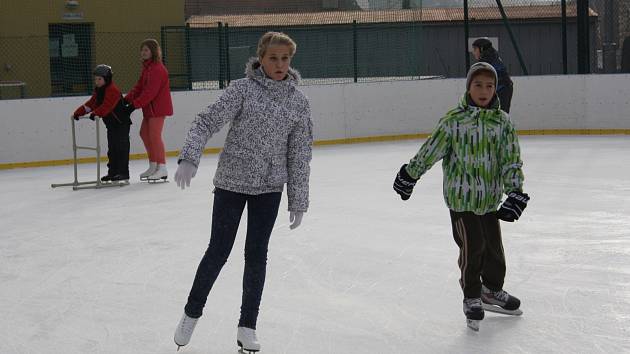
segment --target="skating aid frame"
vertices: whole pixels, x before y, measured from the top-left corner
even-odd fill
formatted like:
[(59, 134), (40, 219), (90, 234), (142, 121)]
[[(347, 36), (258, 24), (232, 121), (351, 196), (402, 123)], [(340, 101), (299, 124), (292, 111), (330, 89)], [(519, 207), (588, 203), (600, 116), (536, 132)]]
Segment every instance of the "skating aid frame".
[[(94, 147), (77, 145), (76, 138), (76, 120), (71, 117), (72, 142), (73, 150), (73, 159), (74, 181), (69, 183), (51, 184), (52, 188), (67, 186), (72, 186), (73, 190), (86, 189), (98, 189), (108, 187), (123, 186), (126, 184), (120, 183), (102, 183), (100, 179), (101, 178), (100, 171), (100, 155), (101, 151), (100, 146), (100, 118), (96, 116), (94, 120), (96, 128), (96, 146)], [(77, 150), (91, 150), (96, 152), (96, 161), (97, 173), (95, 181), (78, 182), (78, 170), (77, 166), (78, 162), (77, 155)]]

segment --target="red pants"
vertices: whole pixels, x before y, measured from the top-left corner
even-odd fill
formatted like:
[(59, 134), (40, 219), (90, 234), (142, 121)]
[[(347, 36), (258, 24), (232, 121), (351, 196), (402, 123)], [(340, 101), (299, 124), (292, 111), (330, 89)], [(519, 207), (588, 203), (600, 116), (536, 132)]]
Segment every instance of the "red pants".
[(151, 118), (144, 117), (140, 129), (140, 135), (147, 151), (150, 162), (155, 162), (159, 164), (165, 164), (165, 150), (164, 143), (162, 139), (162, 134), (165, 118), (164, 116), (160, 117), (149, 117)]

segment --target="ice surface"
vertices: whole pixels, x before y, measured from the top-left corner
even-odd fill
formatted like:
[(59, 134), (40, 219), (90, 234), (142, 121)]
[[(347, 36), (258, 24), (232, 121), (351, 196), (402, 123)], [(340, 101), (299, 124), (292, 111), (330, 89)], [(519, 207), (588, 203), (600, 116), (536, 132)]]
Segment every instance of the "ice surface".
[[(403, 203), (390, 187), (397, 169), (415, 153), (422, 140), (315, 148), (312, 165), (311, 207), (299, 228), (290, 232), (285, 197), (270, 245), (267, 280), (257, 332), (265, 353), (630, 353), (630, 138), (625, 136), (577, 137), (521, 137), (526, 191), (532, 198), (521, 220), (513, 224), (503, 223), (503, 237), (508, 266), (505, 289), (522, 299), (523, 317), (512, 317), (488, 313), (477, 334), (467, 329), (461, 307), (462, 294), (458, 284), (457, 247), (452, 239), (449, 216), (441, 194), (441, 167), (437, 165), (421, 179), (409, 201)], [(137, 175), (146, 168), (146, 161), (131, 161), (132, 185), (121, 188), (73, 191), (69, 188), (50, 189), (50, 184), (71, 181), (72, 166), (0, 170), (0, 353), (174, 353), (173, 332), (180, 317), (197, 266), (209, 239), (212, 178), (218, 155), (205, 156), (191, 188), (181, 192), (174, 183), (151, 185), (137, 181)], [(242, 280), (244, 231), (242, 227), (230, 258), (211, 293), (204, 314), (191, 341), (180, 353), (235, 353)], [(94, 164), (79, 165), (85, 179), (96, 173)], [(176, 167), (174, 158), (168, 160), (171, 179)]]

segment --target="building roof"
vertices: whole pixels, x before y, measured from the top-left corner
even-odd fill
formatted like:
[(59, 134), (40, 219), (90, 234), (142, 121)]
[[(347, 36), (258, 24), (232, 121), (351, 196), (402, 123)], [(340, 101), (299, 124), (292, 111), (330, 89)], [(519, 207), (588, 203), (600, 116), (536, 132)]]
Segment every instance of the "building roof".
[[(360, 24), (375, 23), (422, 22), (424, 23), (464, 21), (464, 15), (463, 8), (425, 8), (421, 9), (385, 10), (351, 11), (338, 11), (286, 13), (214, 15), (193, 15), (186, 21), (192, 28), (215, 27), (220, 23), (226, 23), (231, 27), (275, 27), (321, 25), (348, 24), (355, 20)], [(528, 6), (508, 6), (504, 7), (506, 14), (510, 20), (544, 19), (561, 18), (561, 5), (530, 5)], [(474, 21), (485, 21), (502, 20), (501, 15), (497, 7), (470, 7), (469, 12), (469, 20)], [(576, 5), (567, 5), (567, 17), (572, 18), (577, 17)], [(589, 9), (590, 17), (597, 16), (595, 11)]]

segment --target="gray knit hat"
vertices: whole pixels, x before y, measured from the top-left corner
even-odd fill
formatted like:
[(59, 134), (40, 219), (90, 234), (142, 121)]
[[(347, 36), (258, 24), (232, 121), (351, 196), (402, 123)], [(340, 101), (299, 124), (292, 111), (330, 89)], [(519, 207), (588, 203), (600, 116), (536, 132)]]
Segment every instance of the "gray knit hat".
[(487, 63), (483, 62), (477, 62), (471, 66), (468, 72), (467, 77), (466, 86), (467, 92), (470, 88), (471, 82), (473, 77), (477, 72), (482, 71), (490, 73), (494, 76), (494, 82), (496, 87), (498, 79), (496, 71), (493, 66)]

